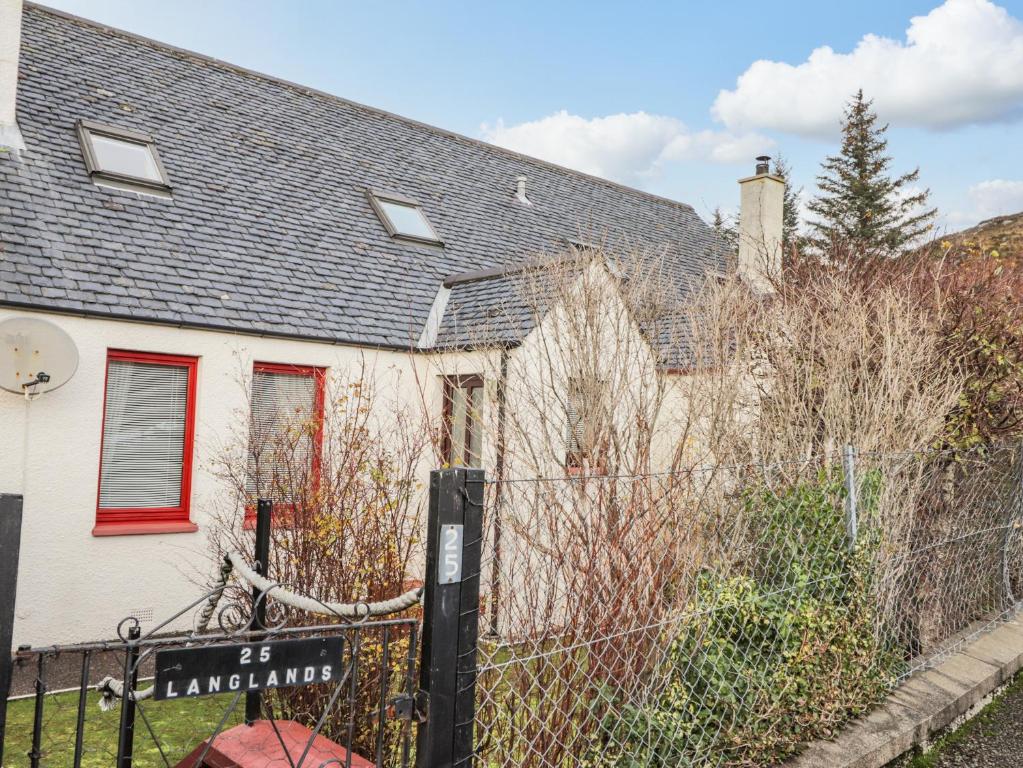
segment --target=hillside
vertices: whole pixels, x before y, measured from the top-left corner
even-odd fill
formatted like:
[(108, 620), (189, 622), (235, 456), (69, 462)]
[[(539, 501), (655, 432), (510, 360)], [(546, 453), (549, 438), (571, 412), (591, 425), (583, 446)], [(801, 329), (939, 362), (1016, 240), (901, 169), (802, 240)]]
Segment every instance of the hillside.
[(943, 244), (948, 243), (969, 250), (988, 252), (995, 250), (1003, 255), (1016, 254), (1023, 254), (1023, 212), (984, 220), (974, 227), (944, 236), (940, 239)]

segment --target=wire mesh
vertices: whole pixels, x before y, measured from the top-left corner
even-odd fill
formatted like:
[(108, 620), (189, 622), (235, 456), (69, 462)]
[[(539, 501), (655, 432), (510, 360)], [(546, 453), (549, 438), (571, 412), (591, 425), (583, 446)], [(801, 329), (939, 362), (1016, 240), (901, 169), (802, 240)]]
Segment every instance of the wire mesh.
[(941, 452), (857, 456), (851, 466), (839, 456), (767, 466), (706, 467), (687, 472), (628, 477), (523, 478), (490, 483), (488, 492), (476, 730), (479, 766), (746, 766), (772, 764), (872, 707), (908, 675), (936, 662), (972, 637), (1013, 613), (1023, 595), (1023, 539), (1019, 450), (1004, 448), (969, 457)]

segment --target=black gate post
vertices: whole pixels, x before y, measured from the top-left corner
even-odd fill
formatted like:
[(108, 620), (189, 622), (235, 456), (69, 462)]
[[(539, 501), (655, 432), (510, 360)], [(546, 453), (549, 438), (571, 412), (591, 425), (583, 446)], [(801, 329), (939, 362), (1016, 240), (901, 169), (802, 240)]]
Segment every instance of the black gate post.
[(5, 737), (7, 704), (13, 671), (13, 660), (11, 652), (19, 559), (23, 504), (23, 497), (19, 495), (0, 494), (0, 655), (0, 720), (0, 765), (3, 765), (3, 748)]
[(417, 733), (417, 768), (455, 768), (472, 765), (474, 751), (475, 692), (479, 611), (481, 555), (483, 532), (482, 517), (484, 473), (481, 469), (434, 470), (431, 474), (427, 543), (427, 561), (420, 677), (420, 685), (427, 695), (427, 719)]
[[(255, 571), (262, 576), (267, 576), (270, 544), (272, 509), (272, 501), (265, 499), (258, 499), (257, 506), (255, 537)], [(260, 719), (262, 698), (261, 692), (257, 690), (246, 693), (244, 721), (248, 726)], [(252, 594), (254, 609), (255, 629), (261, 630), (266, 628), (266, 601), (259, 589), (253, 586)], [(256, 640), (260, 636), (256, 634), (251, 640)]]
[(135, 693), (138, 683), (138, 665), (140, 653), (138, 642), (141, 635), (140, 628), (137, 624), (129, 627), (123, 674), (123, 683), (116, 768), (132, 768), (134, 748), (134, 734), (136, 715), (136, 706)]

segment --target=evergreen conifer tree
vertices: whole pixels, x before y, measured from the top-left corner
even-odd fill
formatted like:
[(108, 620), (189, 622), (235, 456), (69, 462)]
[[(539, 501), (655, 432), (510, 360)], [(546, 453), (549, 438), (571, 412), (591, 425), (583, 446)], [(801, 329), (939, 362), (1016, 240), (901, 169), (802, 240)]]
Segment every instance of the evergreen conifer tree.
[(725, 216), (718, 207), (713, 210), (711, 225), (714, 230), (718, 233), (731, 249), (735, 250), (738, 246), (738, 233), (736, 224), (733, 218)]
[(870, 100), (865, 99), (861, 89), (847, 106), (843, 128), (843, 138), (840, 154), (826, 158), (818, 178), (819, 195), (808, 204), (808, 208), (819, 220), (810, 222), (812, 245), (821, 253), (834, 253), (839, 250), (867, 256), (899, 255), (914, 245), (930, 229), (936, 210), (926, 208), (930, 191), (913, 192), (912, 184), (918, 180), (919, 169), (894, 178), (887, 172), (892, 161), (887, 152), (886, 125), (879, 126)]
[(795, 189), (791, 183), (791, 167), (784, 157), (779, 154), (774, 161), (772, 173), (785, 181), (785, 188), (783, 198), (783, 227), (782, 236), (783, 258), (792, 252), (794, 245), (797, 249), (800, 245), (799, 224), (799, 199), (802, 194), (802, 188)]

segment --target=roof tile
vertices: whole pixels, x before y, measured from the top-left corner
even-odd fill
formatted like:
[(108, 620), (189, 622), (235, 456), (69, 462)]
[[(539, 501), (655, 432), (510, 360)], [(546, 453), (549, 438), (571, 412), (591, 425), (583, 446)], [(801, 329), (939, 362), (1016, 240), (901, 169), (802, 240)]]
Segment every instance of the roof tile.
[[(49, 308), (128, 316), (147, 320), (266, 331), (312, 338), (403, 347), (417, 340), (444, 276), (522, 261), (538, 253), (561, 249), (566, 239), (583, 233), (618, 244), (664, 249), (679, 281), (722, 263), (720, 242), (689, 206), (665, 200), (315, 91), (276, 80), (33, 5), (25, 5), (17, 117), (28, 150), (0, 156), (0, 294), (7, 303), (44, 303)], [(174, 190), (170, 200), (95, 186), (86, 175), (74, 127), (77, 119), (91, 119), (153, 134)], [(364, 192), (368, 186), (415, 198), (444, 239), (444, 248), (392, 240), (374, 215)], [(515, 177), (529, 176), (531, 208), (513, 202)]]

